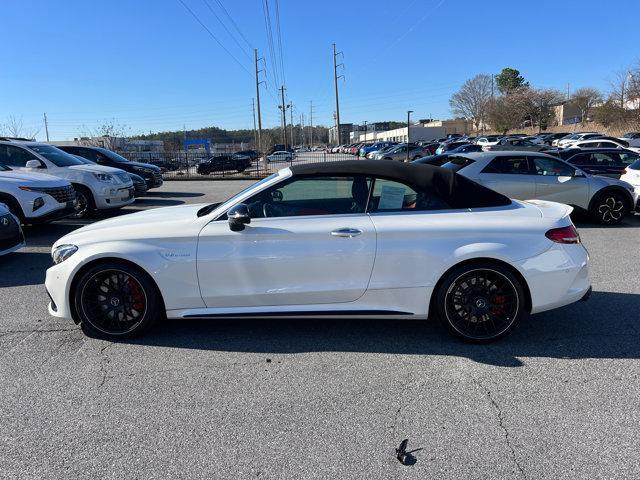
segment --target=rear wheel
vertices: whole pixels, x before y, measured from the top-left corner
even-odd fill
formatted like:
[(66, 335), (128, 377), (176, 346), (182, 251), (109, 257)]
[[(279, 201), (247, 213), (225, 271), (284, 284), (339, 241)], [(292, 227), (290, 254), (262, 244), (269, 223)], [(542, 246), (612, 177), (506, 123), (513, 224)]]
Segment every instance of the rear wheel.
[(100, 264), (86, 271), (77, 283), (73, 296), (75, 312), (85, 332), (90, 336), (111, 339), (128, 338), (139, 334), (149, 329), (163, 313), (163, 303), (154, 283), (143, 271), (130, 265), (115, 262)]
[(610, 225), (620, 223), (628, 211), (627, 203), (626, 200), (621, 193), (613, 191), (600, 194), (594, 203), (590, 213), (597, 222)]
[(464, 265), (451, 271), (443, 281), (437, 293), (436, 301), (440, 319), (452, 334), (468, 342), (483, 343), (495, 340), (509, 333), (520, 319), (526, 315), (524, 290), (519, 279), (503, 266), (488, 264)]

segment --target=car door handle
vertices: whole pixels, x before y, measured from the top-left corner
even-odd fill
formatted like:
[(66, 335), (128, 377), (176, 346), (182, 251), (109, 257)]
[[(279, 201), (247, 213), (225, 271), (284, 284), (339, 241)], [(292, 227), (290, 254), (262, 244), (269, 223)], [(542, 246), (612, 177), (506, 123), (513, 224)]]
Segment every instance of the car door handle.
[(332, 236), (343, 237), (351, 238), (359, 235), (362, 234), (362, 231), (358, 229), (354, 228), (342, 228), (330, 232)]

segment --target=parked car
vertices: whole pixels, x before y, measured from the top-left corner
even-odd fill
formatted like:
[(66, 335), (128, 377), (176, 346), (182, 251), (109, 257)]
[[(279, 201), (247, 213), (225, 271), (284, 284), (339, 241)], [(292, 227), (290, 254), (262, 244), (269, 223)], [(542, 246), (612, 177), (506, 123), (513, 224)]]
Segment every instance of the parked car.
[(549, 149), (549, 147), (543, 144), (537, 144), (522, 138), (516, 137), (506, 137), (501, 139), (494, 145), (487, 146), (483, 149), (491, 151), (525, 151), (540, 152)]
[(430, 152), (425, 148), (416, 144), (410, 144), (408, 148), (408, 156), (407, 153), (407, 143), (397, 145), (390, 150), (379, 153), (374, 157), (376, 159), (406, 161), (407, 157), (411, 161), (422, 157), (428, 154)]
[(55, 242), (52, 249), (53, 265), (47, 272), (45, 285), (51, 299), (49, 312), (56, 317), (76, 320), (88, 334), (117, 339), (142, 333), (163, 316), (176, 319), (282, 315), (311, 316), (388, 316), (416, 319), (439, 317), (452, 334), (471, 342), (487, 342), (505, 335), (527, 315), (560, 307), (588, 297), (591, 287), (587, 254), (570, 219), (570, 207), (553, 202), (517, 202), (447, 170), (423, 165), (360, 160), (291, 166), (267, 178), (220, 204), (182, 206), (135, 213), (101, 222), (74, 231)]
[(255, 161), (259, 159), (260, 158), (260, 154), (258, 151), (254, 150), (243, 150), (235, 153), (239, 155), (247, 156), (249, 157), (251, 161)]
[(570, 148), (588, 149), (601, 148), (605, 148), (609, 149), (614, 148), (621, 148), (625, 149), (629, 148), (629, 143), (624, 140), (619, 139), (611, 137), (603, 137), (605, 136), (595, 139), (580, 141), (571, 144)]
[(640, 132), (629, 132), (624, 134), (621, 138), (621, 140), (628, 142), (630, 147), (640, 147)]
[(0, 202), (0, 256), (2, 256), (16, 251), (25, 246), (25, 239), (21, 227), (19, 218), (12, 214), (8, 206)]
[(441, 143), (437, 148), (434, 153), (437, 155), (450, 151), (469, 144), (469, 142), (465, 140), (460, 141), (453, 141)]
[(476, 139), (475, 143), (483, 147), (487, 147), (489, 146), (496, 145), (502, 137), (501, 135), (489, 135), (485, 136), (481, 136)]
[(196, 170), (198, 174), (205, 175), (209, 175), (215, 172), (236, 172), (241, 173), (251, 166), (251, 160), (248, 156), (227, 154), (222, 154), (211, 157), (207, 160), (203, 161), (198, 165)]
[(115, 168), (101, 165), (88, 165), (82, 162), (72, 155), (52, 145), (29, 141), (0, 141), (0, 147), (3, 151), (5, 156), (1, 163), (10, 167), (12, 171), (45, 173), (69, 181), (74, 188), (76, 196), (74, 217), (81, 218), (94, 212), (120, 208), (130, 204), (134, 201), (134, 191), (133, 184), (127, 173)]
[(270, 155), (276, 152), (284, 151), (287, 152), (294, 153), (294, 151), (291, 147), (290, 145), (278, 144), (276, 144), (271, 147), (267, 153), (267, 155)]
[(602, 136), (600, 133), (594, 132), (578, 132), (553, 141), (551, 145), (561, 148), (566, 148), (575, 143), (580, 141), (598, 138)]
[(266, 157), (268, 162), (291, 162), (296, 158), (296, 154), (286, 151), (277, 151), (272, 154)]
[[(134, 174), (130, 172), (126, 172), (129, 177), (130, 177), (134, 187), (134, 196), (139, 197), (144, 196), (148, 190), (146, 181), (138, 175)], [(93, 165), (96, 163), (78, 155), (73, 155), (85, 164)]]
[(545, 145), (544, 139), (542, 137), (538, 136), (527, 136), (522, 138), (525, 140), (537, 145)]
[[(157, 188), (163, 184), (163, 180), (160, 167), (152, 164), (131, 161), (120, 155), (110, 150), (101, 147), (83, 146), (60, 146), (59, 148), (65, 152), (83, 157), (99, 165), (115, 168), (139, 175), (145, 179), (148, 189)], [(172, 164), (177, 167), (177, 164)]]
[(447, 149), (446, 152), (452, 154), (459, 153), (478, 152), (483, 151), (483, 149), (480, 145), (474, 144), (464, 144), (459, 146), (452, 149)]
[(588, 173), (595, 175), (601, 175), (618, 178), (625, 173), (625, 168), (639, 159), (640, 155), (636, 152), (629, 150), (615, 148), (611, 149), (604, 148), (588, 149), (571, 148), (557, 151), (557, 156), (574, 166)]
[[(624, 174), (620, 177), (620, 180), (624, 181), (631, 185), (634, 189), (637, 197), (640, 199), (640, 158), (639, 158), (625, 168)], [(640, 212), (640, 200), (636, 200), (635, 208), (636, 212)]]
[(552, 146), (553, 142), (562, 138), (566, 137), (570, 135), (570, 133), (564, 132), (561, 132), (557, 133), (548, 133), (539, 135), (543, 140), (544, 144), (549, 145), (547, 146)]
[(564, 203), (589, 213), (594, 220), (604, 224), (618, 224), (626, 214), (633, 210), (637, 200), (637, 195), (632, 186), (626, 182), (606, 177), (591, 175), (555, 157), (542, 153), (513, 151), (511, 152), (489, 152), (458, 154), (443, 166), (509, 197), (519, 199), (538, 199)]
[(384, 148), (398, 143), (394, 142), (388, 142), (376, 142), (372, 144), (363, 146), (360, 150), (359, 155), (365, 157), (370, 153), (379, 151)]
[[(68, 181), (48, 175), (38, 173), (16, 172), (0, 163), (0, 201), (24, 224), (45, 223), (74, 214), (75, 191)], [(0, 144), (0, 162), (6, 159), (6, 148)]]

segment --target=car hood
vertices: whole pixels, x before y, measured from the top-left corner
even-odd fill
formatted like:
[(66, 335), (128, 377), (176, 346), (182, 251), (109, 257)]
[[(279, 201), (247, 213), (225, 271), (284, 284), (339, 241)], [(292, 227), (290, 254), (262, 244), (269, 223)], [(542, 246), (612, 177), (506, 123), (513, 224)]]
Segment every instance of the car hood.
[(160, 208), (124, 215), (90, 224), (74, 231), (56, 241), (53, 248), (61, 244), (68, 244), (81, 245), (115, 241), (138, 240), (164, 238), (175, 236), (196, 236), (203, 225), (207, 222), (207, 218), (197, 218), (197, 211), (207, 204), (194, 204)]
[(137, 168), (142, 168), (151, 170), (159, 172), (162, 170), (158, 166), (151, 164), (139, 162), (131, 161), (125, 164), (129, 166)]
[(113, 174), (124, 171), (120, 169), (96, 164), (92, 165), (86, 164), (81, 165), (75, 165), (68, 167), (71, 170), (80, 171), (84, 171), (92, 173), (109, 173)]
[(33, 172), (34, 173), (25, 173), (20, 171), (12, 170), (10, 171), (4, 171), (0, 172), (0, 184), (5, 183), (11, 183), (18, 184), (21, 186), (27, 186), (47, 188), (65, 187), (69, 185), (69, 182), (53, 176), (45, 174)]

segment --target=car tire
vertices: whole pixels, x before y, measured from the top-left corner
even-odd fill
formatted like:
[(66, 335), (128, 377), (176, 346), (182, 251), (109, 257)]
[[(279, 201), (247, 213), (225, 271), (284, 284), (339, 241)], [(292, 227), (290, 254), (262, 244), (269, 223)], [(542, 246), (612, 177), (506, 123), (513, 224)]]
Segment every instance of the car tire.
[(479, 262), (458, 266), (449, 271), (439, 284), (435, 297), (436, 307), (439, 319), (451, 334), (469, 343), (486, 343), (494, 341), (508, 334), (522, 319), (528, 315), (526, 298), (524, 288), (520, 280), (507, 267), (488, 262)]
[(161, 318), (165, 315), (163, 300), (155, 284), (146, 272), (129, 264), (114, 261), (97, 264), (83, 273), (75, 285), (72, 297), (74, 308), (74, 319), (80, 323), (84, 332), (90, 337), (114, 340), (129, 338), (139, 335), (147, 331)]
[(20, 223), (25, 224), (26, 220), (22, 209), (18, 202), (14, 198), (8, 197), (0, 197), (0, 203), (6, 204), (10, 212), (19, 219)]
[(619, 192), (613, 191), (599, 193), (592, 205), (590, 212), (593, 219), (600, 224), (613, 225), (620, 223), (628, 211), (627, 199)]
[(95, 201), (91, 192), (88, 188), (82, 185), (73, 184), (76, 194), (76, 200), (74, 206), (76, 210), (69, 218), (79, 219), (88, 217), (95, 212), (96, 208)]

